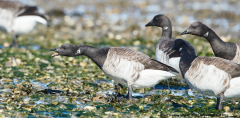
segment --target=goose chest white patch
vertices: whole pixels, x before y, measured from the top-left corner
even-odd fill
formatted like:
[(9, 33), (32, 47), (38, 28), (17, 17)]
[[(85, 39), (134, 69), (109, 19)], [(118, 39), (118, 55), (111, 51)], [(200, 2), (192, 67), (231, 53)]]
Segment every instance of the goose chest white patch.
[(82, 53), (81, 52), (81, 51), (82, 50), (78, 49), (75, 55)]
[(179, 50), (179, 53), (182, 49), (181, 47)]
[(158, 44), (156, 47), (156, 51), (155, 56), (156, 60), (161, 62), (167, 65), (169, 65), (169, 56), (165, 53), (163, 52), (167, 49), (161, 49), (157, 48), (160, 46)]
[(207, 37), (209, 33), (210, 32), (206, 32), (204, 35), (204, 37)]
[(169, 65), (174, 68), (180, 73), (176, 74), (176, 76), (180, 78), (181, 77), (182, 77), (181, 71), (179, 67), (180, 59), (180, 57), (172, 57), (174, 58), (170, 58), (169, 61)]
[(155, 56), (156, 60), (161, 62), (167, 65), (169, 65), (169, 56), (161, 50), (158, 49), (155, 54)]
[(236, 48), (237, 47), (235, 56), (231, 61), (235, 62), (236, 63), (240, 64), (240, 44), (236, 44)]
[(162, 28), (165, 29), (165, 30), (169, 28), (166, 26)]
[(229, 86), (229, 84), (231, 77), (229, 74), (222, 70), (218, 68), (213, 65), (207, 65), (201, 60), (197, 58), (192, 62), (192, 64), (189, 69), (185, 74), (185, 77), (184, 77), (186, 81), (190, 86), (198, 91), (202, 92), (209, 95), (217, 95), (225, 91)]

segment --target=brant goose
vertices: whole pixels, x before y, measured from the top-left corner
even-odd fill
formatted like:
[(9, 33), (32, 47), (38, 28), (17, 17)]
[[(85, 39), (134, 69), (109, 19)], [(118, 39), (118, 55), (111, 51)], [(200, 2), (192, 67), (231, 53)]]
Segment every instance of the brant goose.
[(118, 47), (108, 47), (98, 48), (86, 45), (74, 46), (76, 45), (68, 44), (64, 44), (59, 47), (59, 48), (49, 50), (57, 52), (51, 55), (52, 57), (60, 55), (63, 56), (67, 56), (71, 57), (75, 56), (84, 55), (90, 58), (104, 73), (116, 82), (127, 86), (128, 88), (128, 94), (127, 96), (130, 100), (132, 97), (132, 88), (141, 88), (152, 87), (159, 83), (162, 80), (175, 76), (175, 75), (171, 73), (178, 73), (178, 71), (171, 67), (162, 63), (152, 59), (148, 56), (140, 52), (131, 49)]
[(22, 34), (26, 34), (33, 30), (38, 22), (39, 23), (46, 25), (47, 24), (47, 20), (45, 16), (37, 12), (37, 7), (35, 6), (29, 6), (19, 3), (21, 2), (15, 1), (8, 1), (0, 0), (0, 30), (1, 30), (7, 33), (11, 33), (13, 38), (13, 41), (10, 47), (15, 46), (13, 47), (17, 47), (17, 39), (18, 35)]
[(193, 22), (188, 29), (181, 33), (181, 35), (188, 34), (190, 34), (202, 37), (206, 39), (210, 44), (213, 50), (214, 55), (217, 57), (223, 58), (234, 62), (240, 64), (240, 44), (236, 43), (229, 42), (225, 42), (219, 38), (217, 34), (210, 28), (201, 22)]
[[(174, 44), (175, 39), (172, 39), (172, 27), (171, 22), (168, 17), (162, 14), (158, 14), (160, 15), (156, 15), (149, 23), (145, 25), (146, 27), (150, 26), (154, 26), (161, 27), (162, 29), (162, 35), (160, 39), (158, 41), (156, 45), (155, 56), (156, 60), (157, 60), (174, 68), (178, 71), (180, 72), (180, 70), (179, 68), (180, 54), (178, 51), (175, 51), (171, 50), (171, 49)], [(175, 75), (178, 77), (182, 77), (181, 74), (182, 73), (179, 73)], [(190, 43), (186, 42), (187, 43), (188, 43), (190, 47), (194, 50), (194, 49)]]
[(174, 45), (172, 49), (181, 53), (180, 65), (180, 69), (183, 76), (187, 83), (188, 84), (193, 88), (198, 91), (206, 94), (216, 96), (217, 98), (217, 104), (215, 108), (218, 109), (222, 109), (222, 102), (224, 97), (226, 98), (230, 98), (239, 97), (240, 95), (240, 64), (235, 63), (231, 61), (222, 58), (216, 57), (203, 57), (197, 56), (194, 50), (192, 50), (186, 42), (181, 39), (176, 39)]

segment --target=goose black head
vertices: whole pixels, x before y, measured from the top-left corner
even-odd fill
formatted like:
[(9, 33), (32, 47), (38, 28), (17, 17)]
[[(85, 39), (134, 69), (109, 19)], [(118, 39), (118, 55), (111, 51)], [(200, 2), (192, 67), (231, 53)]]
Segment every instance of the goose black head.
[(80, 49), (79, 50), (77, 46), (70, 44), (64, 44), (59, 47), (54, 49), (49, 50), (52, 51), (53, 51), (57, 52), (51, 55), (52, 57), (60, 55), (63, 56), (74, 57), (72, 56), (80, 55), (81, 54), (81, 50)]
[(191, 24), (188, 29), (186, 29), (183, 33), (182, 31), (181, 35), (187, 34), (190, 34), (202, 37), (207, 37), (209, 32), (209, 28), (204, 24), (201, 22), (195, 22)]
[(182, 39), (176, 39), (174, 42), (174, 46), (170, 49), (178, 51), (181, 53), (184, 47), (185, 51), (186, 51), (190, 54), (196, 56), (197, 56), (194, 48), (190, 43)]
[(161, 27), (164, 29), (172, 28), (170, 27), (171, 25), (171, 23), (167, 16), (166, 16), (162, 14), (158, 14), (160, 15), (156, 15), (149, 23), (145, 25), (146, 27), (150, 26), (154, 26)]
[(174, 42), (174, 46), (170, 49), (175, 50), (181, 52), (182, 48), (182, 46), (183, 46), (185, 42), (184, 43), (182, 39), (176, 39)]

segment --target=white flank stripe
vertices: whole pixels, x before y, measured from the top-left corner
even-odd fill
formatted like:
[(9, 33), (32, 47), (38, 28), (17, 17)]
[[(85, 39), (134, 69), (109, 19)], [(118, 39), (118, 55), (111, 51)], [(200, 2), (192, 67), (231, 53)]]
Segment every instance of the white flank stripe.
[(142, 71), (141, 70), (139, 77), (139, 79), (133, 84), (133, 88), (143, 88), (152, 87), (159, 83), (160, 81), (165, 80), (171, 77), (174, 77), (175, 75), (169, 72), (159, 70), (155, 70), (147, 69)]
[(240, 97), (240, 90), (239, 92), (240, 88), (240, 77), (236, 77), (238, 78), (232, 78), (230, 82), (230, 87), (225, 91), (224, 96), (224, 97), (229, 98)]
[(38, 22), (43, 24), (46, 25), (47, 23), (48, 22), (44, 19), (38, 16), (22, 16), (15, 18), (14, 21), (13, 29), (16, 34), (26, 34), (33, 30)]

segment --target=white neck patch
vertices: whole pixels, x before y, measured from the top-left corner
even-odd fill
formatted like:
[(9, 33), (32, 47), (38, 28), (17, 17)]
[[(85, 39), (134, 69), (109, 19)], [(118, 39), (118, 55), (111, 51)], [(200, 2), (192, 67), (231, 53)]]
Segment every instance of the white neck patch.
[(208, 32), (204, 34), (204, 37), (207, 37), (209, 33), (210, 32)]
[(181, 47), (179, 50), (179, 53), (182, 49)]
[(80, 54), (81, 53), (80, 49), (78, 49), (76, 54), (74, 55)]
[(162, 28), (165, 29), (165, 30), (169, 28), (166, 26)]

